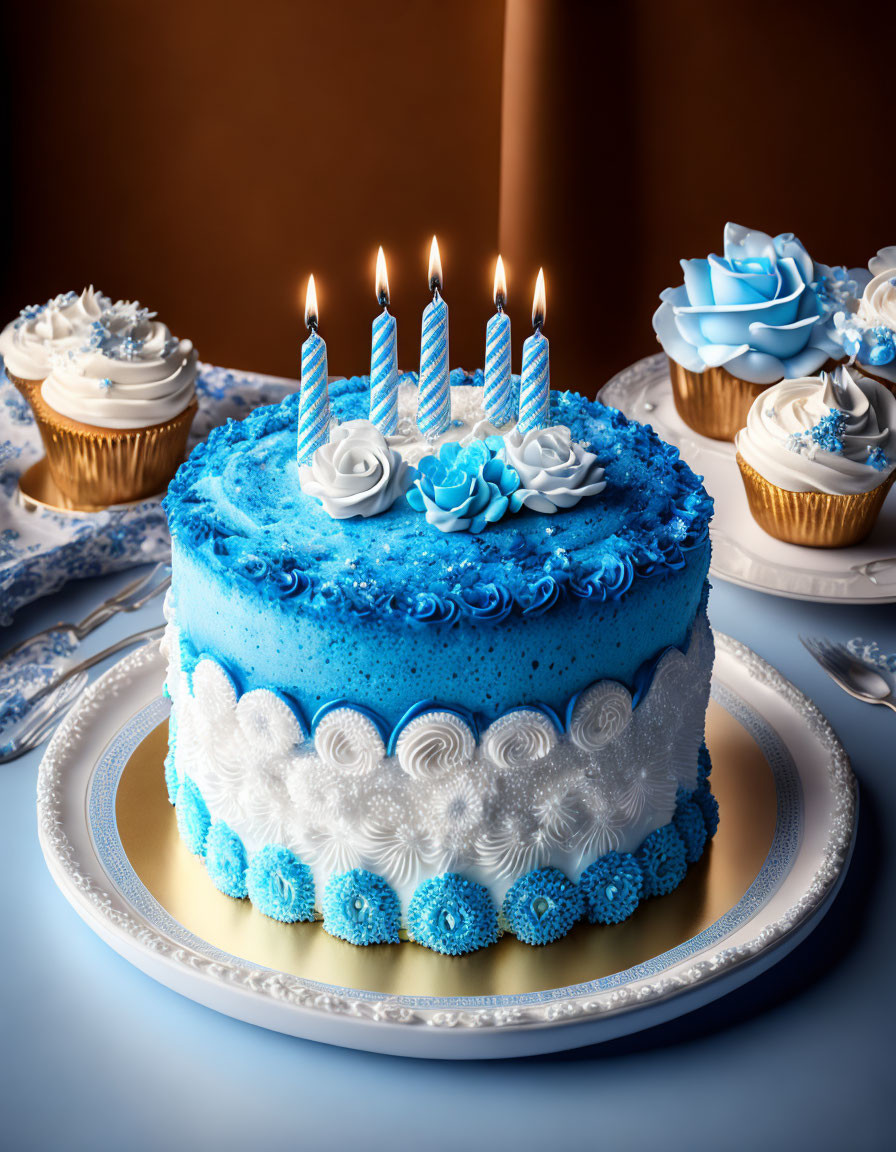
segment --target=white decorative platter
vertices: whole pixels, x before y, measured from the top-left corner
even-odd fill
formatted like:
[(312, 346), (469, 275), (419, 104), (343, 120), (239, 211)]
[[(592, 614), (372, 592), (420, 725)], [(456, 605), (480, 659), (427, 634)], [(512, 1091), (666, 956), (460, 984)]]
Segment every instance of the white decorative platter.
[(41, 764), (38, 786), (39, 840), (54, 880), (84, 921), (117, 952), (155, 979), (195, 1001), (242, 1020), (291, 1035), (369, 1051), (429, 1058), (493, 1058), (539, 1054), (598, 1043), (661, 1023), (710, 1002), (768, 968), (804, 939), (828, 908), (842, 880), (852, 849), (856, 815), (855, 782), (844, 749), (817, 708), (752, 651), (718, 633), (712, 696), (754, 739), (772, 772), (776, 802), (775, 828), (767, 858), (740, 900), (696, 936), (636, 967), (581, 984), (513, 995), (446, 997), (376, 993), (360, 988), (329, 985), (262, 966), (221, 950), (184, 928), (146, 889), (124, 851), (115, 818), (117, 785), (134, 750), (167, 716), (168, 703), (160, 694), (165, 668), (156, 643), (135, 651), (95, 682), (56, 733)]
[(735, 457), (734, 443), (709, 439), (694, 432), (683, 421), (675, 408), (665, 354), (659, 354), (640, 360), (612, 378), (599, 392), (599, 399), (633, 419), (650, 424), (661, 437), (678, 447), (684, 460), (704, 478), (706, 489), (715, 501), (715, 514), (710, 530), (713, 548), (710, 575), (741, 586), (801, 600), (860, 604), (896, 602), (896, 496), (889, 496), (871, 535), (860, 544), (844, 549), (815, 549), (786, 544), (771, 537), (758, 526), (751, 515)]

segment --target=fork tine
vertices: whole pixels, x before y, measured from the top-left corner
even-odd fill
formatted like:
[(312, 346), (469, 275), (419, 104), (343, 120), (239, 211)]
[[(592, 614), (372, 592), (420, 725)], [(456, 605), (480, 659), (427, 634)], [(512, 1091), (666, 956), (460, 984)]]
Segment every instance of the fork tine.
[(128, 583), (110, 598), (110, 600), (118, 603), (141, 590), (154, 578), (160, 565), (156, 565), (151, 571), (140, 576)]
[(10, 742), (0, 747), (0, 764), (4, 764), (25, 754), (42, 743), (81, 693), (86, 685), (88, 677), (85, 671), (65, 683), (56, 694), (50, 696), (28, 714), (19, 732)]
[(169, 574), (147, 591), (141, 590), (139, 595), (131, 598), (120, 605), (123, 611), (130, 612), (138, 609), (168, 589), (171, 583), (171, 578)]
[(823, 641), (822, 648), (826, 657), (833, 665), (844, 672), (848, 671), (851, 662), (848, 651), (841, 645), (830, 641)]

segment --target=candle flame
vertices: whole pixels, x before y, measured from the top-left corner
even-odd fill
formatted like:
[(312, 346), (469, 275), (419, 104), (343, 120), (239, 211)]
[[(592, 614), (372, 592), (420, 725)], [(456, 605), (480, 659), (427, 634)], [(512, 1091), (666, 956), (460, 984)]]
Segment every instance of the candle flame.
[(543, 268), (540, 268), (537, 277), (533, 301), (532, 318), (532, 323), (534, 328), (540, 328), (543, 324), (545, 320), (546, 310), (546, 301)]
[(443, 284), (442, 269), (439, 247), (435, 234), (432, 240), (429, 260), (428, 279), (430, 288), (433, 292), (441, 290)]
[(502, 257), (498, 255), (495, 268), (494, 285), (493, 297), (496, 305), (501, 308), (506, 304), (507, 290), (505, 272)]
[(376, 265), (376, 294), (378, 302), (381, 306), (386, 307), (390, 302), (390, 293), (384, 252), (381, 245), (378, 249)]
[(319, 321), (317, 296), (313, 273), (309, 278), (306, 292), (304, 317), (306, 327), (316, 330)]

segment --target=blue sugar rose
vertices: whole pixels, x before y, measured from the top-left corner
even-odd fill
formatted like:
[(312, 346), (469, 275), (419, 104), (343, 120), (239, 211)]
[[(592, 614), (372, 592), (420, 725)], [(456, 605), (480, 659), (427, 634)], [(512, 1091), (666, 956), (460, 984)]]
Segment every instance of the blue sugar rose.
[(417, 463), (418, 474), (407, 496), (408, 503), (416, 511), (425, 513), (426, 521), (444, 532), (467, 531), (478, 534), (490, 523), (500, 520), (508, 511), (511, 495), (520, 487), (519, 475), (498, 456), (498, 447), (479, 439), (464, 447), (456, 442), (442, 444), (438, 455), (425, 456)]
[(652, 320), (659, 341), (670, 358), (691, 372), (702, 373), (706, 368), (723, 367), (736, 377), (757, 384), (771, 384), (783, 379), (815, 374), (830, 357), (842, 358), (842, 350), (833, 337), (830, 314), (815, 290), (819, 282), (830, 283), (831, 268), (814, 263), (799, 240), (788, 232), (774, 237), (729, 223), (724, 230), (724, 257), (712, 255), (705, 259), (683, 260), (684, 285), (661, 292), (662, 303)]

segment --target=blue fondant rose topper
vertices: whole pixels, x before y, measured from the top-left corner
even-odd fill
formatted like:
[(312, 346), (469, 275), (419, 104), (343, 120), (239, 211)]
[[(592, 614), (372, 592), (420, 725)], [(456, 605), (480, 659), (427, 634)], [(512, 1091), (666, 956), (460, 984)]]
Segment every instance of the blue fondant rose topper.
[(814, 262), (800, 241), (788, 232), (774, 237), (729, 223), (724, 232), (724, 255), (681, 261), (685, 284), (661, 292), (662, 303), (652, 320), (659, 341), (670, 358), (696, 374), (713, 367), (724, 367), (733, 375), (756, 384), (771, 384), (783, 379), (815, 374), (830, 357), (842, 358), (842, 349), (834, 334), (827, 289), (839, 283), (831, 268)]
[(467, 531), (478, 534), (490, 523), (501, 519), (510, 508), (510, 498), (520, 487), (520, 477), (498, 454), (499, 436), (489, 441), (477, 440), (463, 448), (459, 442), (442, 443), (438, 455), (423, 456), (418, 465), (418, 474), (406, 497), (414, 511), (425, 513), (426, 521), (444, 532)]
[(418, 463), (418, 473), (406, 497), (413, 510), (425, 513), (426, 521), (445, 532), (466, 531), (477, 534), (509, 512), (515, 513), (525, 508), (548, 514), (571, 507), (585, 497), (597, 495), (605, 489), (604, 471), (594, 454), (572, 440), (570, 430), (560, 425), (521, 434), (514, 429), (506, 438), (495, 435), (463, 445), (453, 441), (442, 445), (437, 456), (426, 456)]

